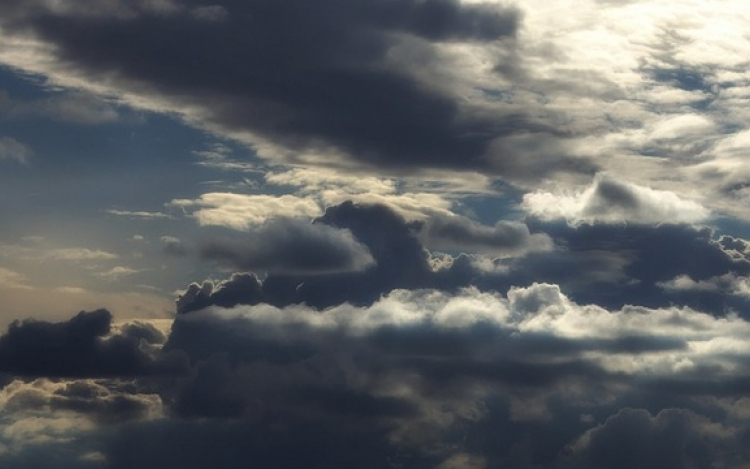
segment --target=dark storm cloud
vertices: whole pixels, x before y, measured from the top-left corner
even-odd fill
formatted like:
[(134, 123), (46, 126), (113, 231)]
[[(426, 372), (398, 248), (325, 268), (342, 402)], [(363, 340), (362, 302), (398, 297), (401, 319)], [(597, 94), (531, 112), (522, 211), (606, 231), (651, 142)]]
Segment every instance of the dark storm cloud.
[[(513, 49), (520, 18), (517, 11), (487, 3), (462, 4), (456, 0), (328, 0), (311, 3), (303, 0), (227, 0), (211, 7), (216, 15), (189, 14), (206, 5), (189, 1), (160, 9), (130, 2), (113, 2), (89, 8), (46, 8), (42, 2), (10, 2), (0, 7), (9, 31), (28, 31), (55, 45), (56, 56), (94, 82), (102, 80), (122, 89), (165, 97), (176, 109), (197, 108), (206, 124), (230, 133), (247, 135), (248, 131), (284, 149), (329, 154), (334, 149), (364, 163), (392, 167), (498, 168), (509, 173), (546, 173), (557, 170), (590, 172), (593, 168), (588, 162), (567, 162), (557, 141), (567, 135), (518, 110), (491, 113), (473, 106), (447, 82), (443, 87), (428, 86), (418, 79), (416, 71), (453, 67), (432, 47), (439, 42), (466, 41)], [(547, 158), (545, 164), (520, 160), (515, 153), (518, 145), (527, 146), (531, 140), (549, 142), (540, 157)], [(493, 140), (512, 137), (507, 144), (493, 144)], [(420, 59), (395, 59), (394, 54)], [(505, 68), (517, 67), (517, 63), (502, 63)]]
[(365, 270), (373, 265), (373, 258), (366, 247), (355, 239), (349, 231), (320, 224), (312, 224), (294, 219), (280, 219), (269, 222), (258, 229), (243, 235), (244, 239), (215, 239), (201, 246), (201, 257), (218, 261), (237, 269), (249, 269), (274, 273), (290, 274), (305, 273), (312, 274), (357, 271)]
[(175, 356), (156, 359), (140, 347), (141, 340), (149, 341), (157, 339), (153, 331), (144, 326), (132, 325), (125, 329), (123, 333), (110, 336), (112, 316), (109, 311), (102, 309), (90, 312), (82, 312), (66, 322), (52, 323), (30, 319), (12, 323), (5, 334), (0, 337), (0, 372), (27, 377), (45, 376), (50, 377), (96, 377), (131, 376), (180, 371), (180, 358)]

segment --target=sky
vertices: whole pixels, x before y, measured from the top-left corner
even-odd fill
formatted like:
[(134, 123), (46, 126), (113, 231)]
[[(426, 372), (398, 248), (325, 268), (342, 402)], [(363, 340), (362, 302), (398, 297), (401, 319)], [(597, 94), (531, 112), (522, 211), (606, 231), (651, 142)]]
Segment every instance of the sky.
[(327, 468), (491, 469), (750, 468), (750, 7), (738, 0), (487, 0), (3, 0), (0, 11), (0, 468)]

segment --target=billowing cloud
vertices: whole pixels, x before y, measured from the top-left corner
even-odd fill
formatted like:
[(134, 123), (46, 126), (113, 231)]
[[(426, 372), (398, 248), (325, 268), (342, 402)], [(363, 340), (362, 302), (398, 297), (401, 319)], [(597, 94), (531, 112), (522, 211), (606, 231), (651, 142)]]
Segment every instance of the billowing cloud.
[[(621, 435), (623, 445), (637, 444), (643, 431), (663, 439), (675, 434), (689, 438), (693, 429), (700, 442), (703, 430), (739, 447), (734, 436), (742, 424), (729, 419), (710, 424), (706, 408), (717, 409), (720, 401), (709, 403), (706, 397), (720, 395), (734, 400), (745, 392), (747, 368), (734, 358), (750, 353), (745, 343), (750, 332), (747, 322), (736, 317), (719, 319), (687, 308), (648, 309), (631, 305), (615, 311), (572, 302), (553, 284), (535, 284), (525, 288), (512, 288), (506, 296), (467, 289), (455, 295), (429, 290), (397, 291), (362, 309), (345, 304), (319, 312), (300, 305), (278, 308), (266, 304), (208, 309), (177, 317), (167, 348), (186, 351), (197, 364), (195, 372), (177, 392), (176, 410), (185, 416), (221, 419), (231, 416), (247, 421), (250, 429), (262, 424), (264, 415), (282, 413), (286, 422), (301, 418), (326, 435), (330, 426), (357, 424), (381, 432), (376, 441), (386, 439), (402, 451), (416, 444), (425, 451), (415, 461), (473, 460), (495, 465), (512, 457), (512, 444), (492, 449), (479, 443), (490, 427), (519, 445), (523, 438), (512, 431), (535, 426), (560, 433), (553, 439), (534, 432), (524, 437), (555, 446), (549, 454), (539, 448), (528, 455), (552, 467), (556, 464), (587, 463), (589, 451), (606, 458), (605, 436), (618, 420), (636, 416), (643, 425)], [(672, 447), (655, 446), (662, 453), (636, 452), (626, 460), (683, 460), (683, 444)], [(616, 405), (636, 404), (647, 398), (657, 410), (679, 407), (652, 418), (646, 410), (619, 411)], [(736, 457), (708, 442), (708, 447), (686, 455), (693, 458), (718, 450), (715, 457)], [(463, 446), (453, 437), (458, 432), (480, 446)], [(571, 422), (564, 416), (570, 411), (583, 414)], [(480, 455), (462, 454), (469, 448), (481, 448)], [(593, 413), (603, 420), (598, 428)], [(660, 430), (667, 421), (671, 430)]]
[(373, 265), (374, 260), (367, 247), (357, 240), (348, 230), (291, 219), (279, 219), (245, 235), (243, 239), (234, 238), (214, 239), (202, 245), (200, 250), (201, 258), (219, 261), (236, 269), (264, 271), (274, 273), (296, 274), (301, 273), (333, 273), (364, 270)]
[(620, 181), (612, 176), (599, 174), (589, 187), (574, 194), (556, 193), (540, 191), (524, 195), (522, 207), (530, 214), (545, 220), (563, 219), (573, 224), (588, 223), (641, 223), (652, 224), (663, 223), (698, 222), (706, 219), (711, 213), (697, 202), (682, 199), (674, 193), (643, 187), (630, 183)]
[(231, 307), (242, 304), (249, 305), (260, 303), (263, 299), (261, 283), (256, 275), (235, 273), (227, 280), (215, 284), (207, 280), (200, 285), (196, 283), (189, 285), (187, 289), (181, 293), (176, 301), (176, 313), (181, 314), (202, 309), (214, 305), (225, 307)]

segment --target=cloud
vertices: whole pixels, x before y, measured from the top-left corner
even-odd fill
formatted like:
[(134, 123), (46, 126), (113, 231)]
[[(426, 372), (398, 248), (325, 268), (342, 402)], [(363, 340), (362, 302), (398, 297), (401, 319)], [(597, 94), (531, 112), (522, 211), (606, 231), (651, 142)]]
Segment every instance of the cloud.
[(101, 250), (76, 247), (70, 248), (53, 248), (41, 246), (30, 247), (21, 245), (5, 244), (0, 244), (0, 255), (18, 259), (45, 260), (74, 261), (101, 261), (117, 259), (118, 257), (116, 254)]
[(105, 309), (89, 312), (83, 312), (66, 322), (52, 323), (27, 319), (22, 322), (14, 321), (4, 335), (0, 336), (0, 371), (8, 374), (27, 377), (124, 377), (157, 373), (179, 371), (179, 360), (170, 362), (157, 360), (140, 347), (140, 339), (150, 336), (135, 333), (132, 329), (110, 337), (112, 315)]
[(670, 223), (688, 223), (699, 222), (707, 218), (710, 212), (695, 201), (680, 199), (676, 194), (620, 181), (611, 176), (599, 174), (588, 188), (571, 195), (553, 193), (540, 191), (526, 194), (521, 205), (527, 213), (545, 220), (563, 219), (573, 224), (590, 223), (642, 223), (647, 224)]
[[(171, 460), (191, 469), (228, 458), (240, 465), (252, 460), (266, 467), (289, 467), (310, 460), (310, 467), (379, 467), (396, 462), (413, 468), (522, 467), (521, 461), (533, 460), (543, 467), (576, 468), (663, 464), (745, 461), (743, 430), (750, 412), (745, 402), (750, 325), (738, 316), (719, 318), (684, 307), (646, 308), (632, 305), (613, 310), (573, 301), (556, 285), (539, 283), (511, 288), (506, 295), (466, 288), (451, 293), (429, 289), (395, 291), (364, 307), (343, 303), (321, 311), (302, 304), (278, 307), (261, 302), (234, 305), (238, 296), (259, 293), (259, 279), (244, 273), (221, 285), (192, 286), (185, 295), (221, 296), (227, 307), (209, 306), (177, 315), (163, 353), (153, 348), (150, 353), (185, 354), (191, 363), (188, 373), (162, 380), (145, 373), (137, 381), (98, 379), (13, 381), (0, 392), (0, 405), (12, 411), (13, 435), (28, 435), (29, 413), (37, 413), (36, 434), (52, 434), (51, 441), (28, 440), (13, 456), (26, 458), (29, 450), (49, 456), (52, 445), (75, 444), (74, 454), (98, 453), (107, 466), (157, 468)], [(117, 329), (115, 334), (153, 344), (164, 339), (151, 328), (131, 324)], [(80, 317), (55, 325), (73, 332)], [(64, 417), (70, 425), (52, 423)]]
[(33, 153), (32, 149), (26, 145), (10, 137), (4, 136), (0, 136), (0, 161), (5, 160), (15, 160), (16, 162), (24, 164), (28, 162)]
[(321, 214), (321, 209), (314, 200), (288, 195), (277, 196), (267, 195), (248, 195), (229, 193), (208, 193), (202, 195), (196, 200), (179, 199), (171, 201), (169, 205), (187, 210), (198, 207), (191, 215), (202, 225), (217, 225), (239, 230), (245, 230), (262, 225), (272, 219), (293, 217), (308, 218)]
[(230, 278), (215, 285), (213, 282), (207, 281), (200, 285), (196, 283), (190, 284), (186, 290), (180, 293), (176, 301), (176, 313), (181, 314), (202, 309), (212, 305), (216, 305), (224, 307), (231, 307), (241, 304), (250, 305), (260, 303), (263, 299), (261, 283), (257, 276), (251, 273), (234, 273)]
[[(261, 303), (226, 308), (214, 307), (177, 316), (166, 349), (186, 351), (196, 365), (193, 374), (177, 387), (174, 410), (186, 417), (246, 422), (245, 434), (263, 431), (265, 416), (273, 415), (285, 422), (303, 422), (330, 438), (329, 429), (356, 425), (376, 442), (389, 441), (370, 456), (379, 460), (397, 448), (413, 458), (414, 467), (435, 467), (443, 461), (485, 463), (489, 468), (507, 461), (525, 438), (550, 449), (535, 448), (529, 455), (546, 467), (590, 467), (609, 467), (602, 458), (611, 453), (605, 441), (625, 445), (626, 461), (664, 461), (684, 457), (682, 441), (695, 437), (707, 444), (686, 455), (692, 459), (716, 450), (715, 457), (732, 457), (718, 441), (740, 444), (733, 438), (740, 427), (738, 408), (732, 407), (732, 417), (712, 417), (719, 404), (708, 404), (707, 396), (727, 396), (730, 402), (747, 392), (746, 369), (741, 358), (748, 354), (749, 323), (737, 317), (718, 318), (687, 308), (670, 307), (654, 309), (632, 306), (614, 310), (573, 302), (554, 284), (537, 284), (511, 288), (506, 296), (468, 288), (453, 294), (431, 290), (397, 290), (364, 308), (343, 304), (319, 312), (301, 304), (280, 308)], [(619, 410), (646, 401), (658, 416), (652, 418), (646, 410)], [(483, 445), (490, 429), (500, 434)], [(578, 419), (583, 412), (598, 416)], [(645, 444), (642, 452), (630, 447)], [(619, 424), (631, 430), (615, 431)], [(651, 434), (654, 441), (637, 436)], [(717, 442), (703, 436), (715, 435)]]
[(529, 251), (543, 251), (552, 249), (553, 244), (551, 239), (544, 234), (531, 234), (526, 225), (517, 222), (501, 221), (492, 226), (486, 226), (464, 217), (458, 216), (446, 216), (436, 215), (426, 220), (421, 227), (419, 235), (426, 248), (451, 251), (459, 250), (463, 252), (480, 253), (496, 257), (510, 257), (524, 254)]
[[(429, 168), (481, 170), (533, 178), (533, 172), (589, 171), (595, 166), (579, 158), (570, 162), (562, 143), (571, 132), (555, 128), (553, 116), (528, 110), (534, 102), (523, 97), (498, 106), (482, 98), (482, 88), (491, 93), (507, 79), (522, 76), (517, 39), (521, 16), (518, 10), (493, 3), (462, 3), (455, 0), (405, 0), (386, 2), (329, 0), (314, 7), (297, 0), (286, 0), (284, 8), (270, 8), (263, 3), (226, 0), (209, 11), (222, 12), (209, 21), (187, 2), (183, 7), (155, 10), (119, 2), (87, 11), (57, 8), (41, 3), (4, 6), (4, 34), (46, 58), (44, 63), (25, 53), (1, 57), (16, 67), (41, 71), (63, 82), (117, 95), (130, 104), (154, 110), (179, 112), (189, 122), (252, 144), (259, 155), (276, 161), (338, 163), (365, 168)], [(515, 150), (545, 141), (537, 150), (544, 163), (521, 160)], [(202, 72), (195, 72), (194, 57), (201, 57)], [(472, 54), (456, 54), (463, 47)], [(178, 37), (179, 48), (169, 45)], [(464, 68), (476, 73), (456, 73)]]
[(102, 272), (96, 273), (95, 275), (102, 278), (107, 279), (112, 281), (120, 279), (123, 277), (132, 275), (136, 273), (140, 272), (140, 270), (131, 268), (126, 266), (116, 266), (112, 268)]
[(219, 261), (237, 269), (291, 274), (308, 273), (334, 273), (365, 270), (374, 264), (374, 260), (367, 248), (354, 237), (350, 231), (333, 227), (290, 219), (279, 219), (250, 232), (242, 239), (214, 239), (203, 244), (200, 249), (201, 258)]
[(8, 269), (0, 267), (0, 286), (7, 288), (22, 289), (30, 289), (31, 287), (27, 283), (27, 279), (23, 275)]
[[(572, 456), (575, 461), (561, 467), (569, 468), (596, 468), (605, 467), (614, 469), (636, 467), (709, 467), (719, 464), (732, 465), (731, 459), (737, 457), (731, 453), (738, 451), (741, 445), (736, 433), (736, 429), (713, 422), (709, 419), (688, 410), (676, 409), (666, 409), (653, 416), (645, 409), (632, 409), (626, 408), (611, 416), (602, 424), (590, 430), (572, 446)], [(723, 451), (717, 449), (722, 447), (727, 448)]]
[(136, 211), (129, 211), (110, 209), (107, 213), (118, 216), (126, 217), (136, 219), (156, 219), (171, 218), (171, 216), (167, 214), (160, 212)]
[(24, 119), (35, 117), (44, 117), (57, 120), (85, 124), (97, 124), (117, 121), (121, 118), (115, 107), (103, 99), (89, 93), (77, 91), (54, 94), (44, 99), (30, 100), (20, 100), (12, 98), (8, 93), (0, 90), (0, 117), (11, 120)]
[(178, 238), (170, 236), (163, 236), (159, 239), (163, 242), (163, 250), (165, 254), (172, 256), (179, 257), (185, 257), (188, 253), (188, 249), (182, 241)]
[[(300, 194), (318, 201), (321, 206), (328, 207), (349, 201), (362, 205), (386, 205), (408, 220), (420, 220), (435, 214), (451, 214), (450, 209), (454, 203), (446, 194), (451, 192), (468, 193), (472, 191), (459, 181), (451, 181), (444, 175), (433, 183), (434, 187), (420, 186), (410, 187), (406, 181), (363, 174), (353, 174), (319, 168), (293, 168), (287, 171), (266, 173), (264, 177), (267, 183), (282, 187), (297, 187)], [(479, 192), (488, 191), (487, 180), (472, 183), (471, 188)]]
[(53, 413), (57, 411), (70, 412), (89, 417), (96, 422), (109, 423), (134, 419), (155, 418), (162, 415), (162, 402), (158, 395), (136, 392), (131, 385), (113, 380), (96, 380), (90, 379), (68, 380), (51, 380), (44, 377), (30, 381), (14, 380), (0, 390), (0, 407), (4, 412), (26, 414), (43, 411)]

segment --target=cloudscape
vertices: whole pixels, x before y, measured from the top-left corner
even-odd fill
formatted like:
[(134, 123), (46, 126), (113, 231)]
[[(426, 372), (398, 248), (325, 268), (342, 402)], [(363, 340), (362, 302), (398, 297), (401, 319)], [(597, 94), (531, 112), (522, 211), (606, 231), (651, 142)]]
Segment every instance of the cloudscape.
[(750, 57), (750, 7), (737, 0), (215, 0), (3, 0), (0, 11), (0, 467), (97, 469), (310, 468), (521, 469), (750, 468)]

